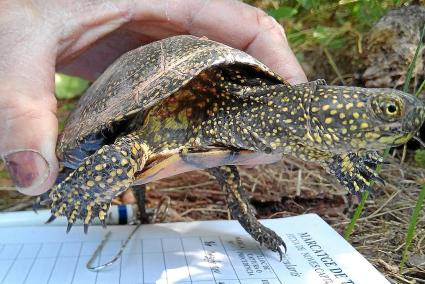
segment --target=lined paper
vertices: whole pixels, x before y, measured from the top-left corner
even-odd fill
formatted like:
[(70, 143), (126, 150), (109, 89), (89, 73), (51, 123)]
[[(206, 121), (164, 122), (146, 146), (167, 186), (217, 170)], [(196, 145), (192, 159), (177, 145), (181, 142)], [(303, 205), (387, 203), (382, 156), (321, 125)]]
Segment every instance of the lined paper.
[(285, 241), (289, 250), (281, 262), (278, 255), (261, 246), (250, 237), (236, 221), (196, 221), (198, 222), (144, 225), (136, 232), (120, 259), (113, 265), (99, 272), (90, 272), (85, 265), (108, 230), (112, 232), (110, 239), (94, 263), (94, 265), (109, 261), (119, 250), (123, 242), (132, 230), (133, 226), (110, 226), (106, 230), (93, 225), (86, 236), (80, 227), (75, 227), (69, 234), (65, 234), (65, 227), (18, 227), (2, 228), (0, 232), (0, 283), (162, 283), (231, 284), (235, 283), (260, 284), (353, 283), (360, 284), (376, 283), (374, 284), (389, 283), (378, 271), (324, 221), (314, 214), (278, 219), (263, 220), (262, 223), (276, 231)]

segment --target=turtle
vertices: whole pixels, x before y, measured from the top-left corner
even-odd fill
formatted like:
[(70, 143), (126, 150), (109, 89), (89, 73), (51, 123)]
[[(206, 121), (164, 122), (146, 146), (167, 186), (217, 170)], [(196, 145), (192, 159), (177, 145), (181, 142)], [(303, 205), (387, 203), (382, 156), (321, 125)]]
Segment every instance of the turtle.
[(49, 222), (60, 216), (67, 216), (69, 230), (78, 219), (83, 220), (85, 232), (95, 218), (104, 223), (112, 198), (131, 187), (196, 169), (204, 169), (214, 176), (225, 193), (230, 213), (254, 239), (267, 248), (282, 255), (286, 247), (281, 237), (258, 221), (242, 186), (237, 165), (271, 163), (278, 161), (288, 155), (320, 164), (350, 192), (354, 194), (372, 190), (372, 181), (384, 182), (376, 172), (376, 167), (383, 162), (382, 149), (405, 143), (414, 135), (424, 121), (425, 113), (424, 104), (415, 97), (394, 89), (372, 89), (342, 86), (330, 86), (322, 79), (296, 85), (290, 84), (262, 63), (244, 52), (208, 39), (187, 35), (179, 35), (141, 46), (122, 55), (88, 88), (72, 111), (58, 140), (57, 155), (62, 165), (63, 179), (50, 190), (48, 200), (52, 213)]

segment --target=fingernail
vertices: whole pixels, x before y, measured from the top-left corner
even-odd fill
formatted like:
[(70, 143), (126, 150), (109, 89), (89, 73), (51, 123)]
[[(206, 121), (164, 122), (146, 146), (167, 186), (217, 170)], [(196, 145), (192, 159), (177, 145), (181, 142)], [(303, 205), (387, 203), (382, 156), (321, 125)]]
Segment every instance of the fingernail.
[(9, 153), (4, 157), (5, 164), (8, 170), (12, 180), (17, 188), (20, 192), (25, 194), (26, 189), (43, 184), (42, 183), (46, 180), (49, 175), (49, 169), (47, 161), (41, 156), (38, 152), (30, 150), (22, 150)]

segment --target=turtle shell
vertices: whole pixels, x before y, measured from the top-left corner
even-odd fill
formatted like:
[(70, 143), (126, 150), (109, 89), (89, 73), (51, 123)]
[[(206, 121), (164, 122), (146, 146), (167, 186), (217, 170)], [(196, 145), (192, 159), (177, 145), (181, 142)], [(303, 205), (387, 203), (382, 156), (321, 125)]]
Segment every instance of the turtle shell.
[[(192, 80), (196, 80), (197, 75), (206, 70), (215, 66), (223, 66), (230, 67), (236, 65), (245, 69), (251, 68), (253, 76), (259, 75), (284, 84), (289, 84), (260, 62), (248, 54), (220, 43), (209, 40), (205, 38), (183, 35), (168, 38), (142, 46), (126, 53), (116, 60), (90, 87), (83, 95), (66, 122), (64, 130), (59, 139), (57, 149), (57, 154), (60, 159), (66, 159), (65, 152), (81, 148), (92, 137), (107, 136), (108, 131), (117, 123), (136, 113), (143, 113), (162, 100), (173, 94)], [(100, 148), (103, 141), (91, 147)]]

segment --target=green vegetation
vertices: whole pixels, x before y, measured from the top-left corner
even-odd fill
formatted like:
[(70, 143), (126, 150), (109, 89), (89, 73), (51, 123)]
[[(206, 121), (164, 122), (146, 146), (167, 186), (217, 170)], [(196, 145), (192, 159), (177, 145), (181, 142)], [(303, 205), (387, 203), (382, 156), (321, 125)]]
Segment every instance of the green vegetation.
[[(419, 195), (414, 209), (411, 217), (406, 237), (405, 245), (402, 254), (402, 259), (400, 265), (400, 271), (402, 272), (404, 268), (407, 258), (407, 254), (415, 233), (416, 227), (419, 217), (421, 209), (425, 199), (425, 184), (422, 184), (421, 191)], [(421, 32), (415, 53), (414, 57), (411, 64), (410, 64), (407, 72), (406, 81), (402, 89), (406, 92), (408, 91), (412, 77), (413, 71), (416, 65), (417, 58), (420, 50), (422, 47), (425, 34), (425, 23), (422, 28)], [(423, 81), (419, 88), (415, 93), (417, 97), (423, 86), (425, 81)], [(416, 159), (417, 154), (415, 154)]]
[(422, 167), (425, 168), (425, 150), (419, 149), (420, 150), (416, 150), (415, 155), (414, 157), (416, 162)]
[(415, 232), (417, 223), (419, 219), (420, 213), (425, 200), (425, 184), (423, 184), (420, 192), (414, 209), (411, 217), (406, 237), (405, 245), (402, 254), (402, 259), (400, 263), (400, 271), (403, 272), (408, 255), (409, 248), (412, 242)]
[(338, 1), (320, 0), (271, 1), (246, 1), (249, 2), (263, 2), (265, 5), (269, 14), (285, 24), (287, 35), (292, 47), (297, 50), (299, 48), (303, 49), (317, 45), (324, 47), (337, 49), (346, 46), (347, 43), (358, 41), (361, 33), (368, 29), (388, 10), (412, 2), (408, 1), (386, 0), (382, 1), (376, 0), (342, 0)]
[(55, 93), (58, 99), (70, 99), (75, 97), (79, 95), (87, 88), (89, 84), (88, 81), (81, 79), (77, 77), (74, 77), (62, 74), (56, 74), (55, 77)]
[[(389, 9), (408, 4), (413, 1), (387, 0), (383, 1), (371, 0), (342, 0), (338, 1), (312, 0), (296, 0), (292, 1), (253, 1), (262, 3), (268, 9), (268, 13), (284, 24), (288, 39), (297, 56), (301, 61), (305, 58), (304, 53), (315, 49), (323, 50), (323, 54), (327, 59), (330, 66), (339, 80), (344, 83), (343, 77), (329, 50), (337, 56), (342, 48), (346, 49), (351, 47), (353, 58), (362, 53), (362, 34)], [(402, 271), (405, 265), (408, 250), (413, 238), (416, 226), (425, 198), (425, 183), (420, 193), (413, 211), (406, 236), (406, 240), (399, 269)], [(350, 223), (344, 232), (344, 236), (348, 239), (353, 232), (357, 221), (361, 215), (368, 197), (370, 193), (364, 193)], [(424, 25), (414, 58), (408, 69), (403, 90), (408, 91), (411, 84), (412, 73), (416, 63), (416, 59), (421, 48), (425, 31)], [(421, 166), (425, 168), (425, 150), (416, 150), (415, 159)], [(414, 93), (419, 94), (425, 86), (425, 80)], [(386, 153), (388, 156), (389, 149)]]
[[(354, 61), (363, 53), (362, 43), (364, 34), (387, 10), (409, 4), (414, 1), (394, 0), (342, 0), (338, 1), (320, 0), (292, 0), (288, 1), (278, 0), (245, 0), (250, 4), (254, 4), (264, 9), (273, 17), (284, 25), (287, 37), (299, 60), (308, 61), (307, 57), (310, 52), (315, 52), (316, 57), (318, 53), (323, 52), (322, 58), (326, 58), (330, 69), (338, 80), (344, 84), (344, 72), (340, 70), (341, 66), (352, 68), (341, 61), (345, 56)], [(56, 74), (56, 94), (59, 100), (73, 98), (81, 94), (88, 87), (88, 82), (78, 78)], [(418, 197), (412, 214), (400, 265), (400, 271), (404, 268), (408, 251), (414, 235), (416, 226), (425, 198), (425, 183)], [(364, 192), (360, 203), (344, 233), (345, 238), (349, 238), (353, 232), (356, 224), (362, 213), (369, 194)], [(411, 84), (412, 71), (416, 62), (416, 58), (408, 68), (404, 89), (407, 90)], [(425, 150), (416, 150), (415, 159), (418, 164), (425, 168)], [(68, 112), (74, 105), (68, 102), (61, 106), (60, 111)], [(425, 80), (416, 91), (418, 95), (425, 86)], [(417, 47), (417, 55), (422, 43), (422, 39)], [(423, 38), (425, 31), (425, 25), (421, 37)], [(63, 120), (61, 120), (60, 126), (63, 126)]]
[[(411, 218), (406, 236), (406, 240), (402, 255), (402, 259), (400, 265), (400, 271), (404, 270), (405, 263), (407, 259), (407, 254), (410, 246), (413, 239), (420, 212), (425, 199), (425, 184), (423, 184), (414, 209)], [(407, 92), (409, 88), (412, 77), (413, 71), (415, 67), (419, 51), (422, 47), (423, 39), (425, 35), (425, 24), (421, 31), (419, 42), (416, 49), (414, 58), (408, 68), (406, 77), (406, 81), (403, 87), (403, 91)], [(369, 195), (367, 192), (363, 193), (361, 201), (356, 210), (353, 216), (349, 225), (346, 229), (344, 236), (347, 240), (350, 237), (354, 230), (355, 225), (360, 217), (365, 205), (365, 203)], [(425, 166), (425, 150), (417, 150), (415, 154), (415, 159), (420, 165)], [(415, 92), (415, 95), (419, 95), (419, 93), (423, 87), (424, 83), (423, 81), (420, 86), (418, 91)], [(388, 156), (389, 152), (389, 148), (384, 152), (384, 157)], [(381, 168), (380, 165), (377, 169), (377, 172), (380, 172)]]

